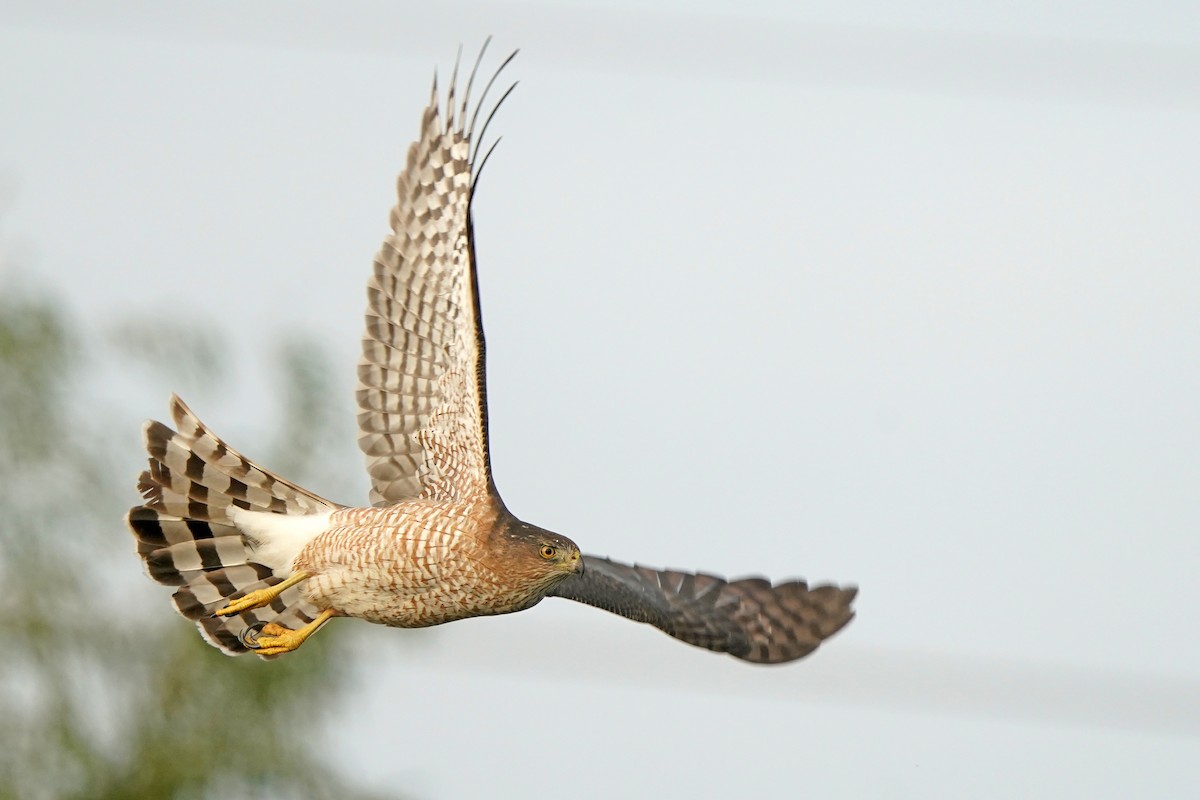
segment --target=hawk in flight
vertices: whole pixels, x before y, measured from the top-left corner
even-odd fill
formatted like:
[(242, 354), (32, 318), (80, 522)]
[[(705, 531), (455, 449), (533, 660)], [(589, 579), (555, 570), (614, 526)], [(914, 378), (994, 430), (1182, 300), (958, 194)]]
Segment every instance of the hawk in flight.
[(357, 392), (359, 439), (372, 483), (370, 507), (347, 507), (317, 496), (241, 456), (204, 425), (177, 396), (170, 401), (175, 429), (155, 421), (143, 430), (150, 464), (138, 483), (144, 501), (126, 517), (151, 578), (175, 588), (174, 605), (212, 644), (230, 655), (251, 652), (268, 658), (294, 650), (335, 616), (356, 617), (395, 627), (425, 627), (470, 617), (521, 611), (548, 597), (569, 598), (655, 627), (684, 642), (758, 663), (784, 663), (807, 655), (851, 620), (855, 588), (747, 578), (731, 581), (711, 575), (650, 568), (583, 554), (569, 538), (520, 520), (505, 509), (490, 469), (482, 327), (470, 204), (484, 161), (479, 146), (491, 114), (476, 136), (476, 123), (488, 91), (515, 53), (499, 67), (470, 114), (468, 101), (479, 61), (458, 101), (457, 68), (443, 107), (436, 84), (398, 182), (398, 199), (370, 280)]

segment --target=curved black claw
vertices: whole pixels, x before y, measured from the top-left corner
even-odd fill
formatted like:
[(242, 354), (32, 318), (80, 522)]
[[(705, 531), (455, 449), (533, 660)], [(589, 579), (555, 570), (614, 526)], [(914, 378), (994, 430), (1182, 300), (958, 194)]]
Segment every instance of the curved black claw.
[(238, 638), (241, 643), (248, 648), (253, 649), (257, 649), (261, 646), (258, 642), (258, 637), (262, 630), (269, 623), (263, 622), (259, 622), (255, 624), (247, 627), (238, 634)]

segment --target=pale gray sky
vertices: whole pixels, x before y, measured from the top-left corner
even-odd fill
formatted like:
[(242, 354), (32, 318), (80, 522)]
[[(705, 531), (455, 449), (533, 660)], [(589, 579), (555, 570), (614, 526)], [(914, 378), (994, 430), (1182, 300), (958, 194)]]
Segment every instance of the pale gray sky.
[[(363, 627), (364, 648), (351, 659), (362, 688), (322, 735), (361, 780), (439, 798), (568, 792), (579, 797), (800, 793), (832, 797), (1181, 797), (1200, 786), (1200, 592), (1194, 574), (1200, 562), (1200, 11), (1188, 3), (982, 4), (932, 2), (843, 4), (837, 11), (777, 3), (663, 3), (653, 13), (634, 6), (265, 2), (232, 13), (212, 4), (7, 4), (0, 12), (0, 177), (5, 261), (58, 286), (74, 309), (97, 321), (148, 309), (213, 324), (233, 341), (243, 380), (225, 387), (158, 386), (127, 396), (132, 477), (137, 419), (163, 415), (167, 392), (178, 390), (214, 428), (253, 455), (263, 332), (297, 321), (321, 335), (342, 362), (348, 420), (365, 279), (435, 67), (447, 76), (460, 41), (470, 53), (492, 32), (495, 54), (523, 48), (509, 75), (522, 82), (491, 128), (505, 139), (490, 163), (476, 204), (497, 480), (511, 509), (571, 536), (587, 550), (658, 565), (859, 583), (859, 619), (810, 661), (764, 670), (684, 647), (649, 629), (561, 601), (518, 615), (413, 633)], [(463, 768), (455, 757), (463, 745), (482, 751)], [(358, 465), (351, 436), (336, 457)], [(146, 585), (146, 599), (171, 613), (161, 593)]]

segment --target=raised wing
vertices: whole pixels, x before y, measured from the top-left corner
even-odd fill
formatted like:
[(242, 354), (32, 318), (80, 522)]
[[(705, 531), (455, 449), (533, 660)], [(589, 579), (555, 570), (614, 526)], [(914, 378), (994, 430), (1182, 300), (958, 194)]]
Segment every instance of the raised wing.
[(763, 578), (746, 578), (730, 582), (716, 576), (655, 569), (584, 555), (585, 571), (558, 584), (548, 595), (562, 597), (598, 607), (636, 621), (647, 623), (684, 642), (758, 663), (782, 663), (802, 658), (815, 650), (821, 642), (843, 628), (855, 616), (851, 606), (858, 588), (827, 585), (811, 588), (803, 581), (784, 582), (773, 586)]
[[(460, 105), (455, 104), (457, 66), (446, 101), (445, 119), (439, 103), (435, 78), (431, 102), (424, 112), (419, 139), (409, 147), (406, 166), (398, 180), (398, 202), (390, 216), (391, 231), (376, 258), (367, 291), (368, 300), (357, 391), (359, 438), (372, 482), (371, 502), (378, 506), (412, 498), (465, 499), (493, 491), (488, 452), (484, 346), (476, 277), (470, 207), (477, 175), (474, 129), (480, 106), (468, 122), (468, 99), (475, 73), (473, 69)], [(494, 75), (480, 98), (480, 105), (495, 79)]]

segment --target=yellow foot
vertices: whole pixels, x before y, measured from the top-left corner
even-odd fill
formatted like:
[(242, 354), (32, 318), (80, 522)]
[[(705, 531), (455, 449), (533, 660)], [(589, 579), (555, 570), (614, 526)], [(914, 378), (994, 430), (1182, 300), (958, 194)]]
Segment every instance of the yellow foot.
[(302, 628), (294, 631), (275, 623), (270, 623), (264, 626), (256, 638), (253, 645), (254, 652), (263, 656), (270, 656), (295, 651), (310, 636), (334, 616), (334, 611), (326, 610), (321, 612), (315, 620)]
[(311, 573), (302, 571), (293, 574), (277, 585), (264, 589), (254, 591), (216, 611), (215, 616), (226, 616), (265, 606), (272, 601), (290, 587), (310, 577)]

